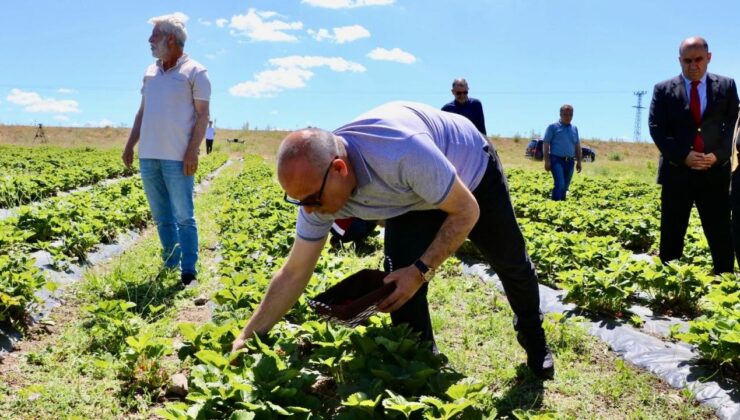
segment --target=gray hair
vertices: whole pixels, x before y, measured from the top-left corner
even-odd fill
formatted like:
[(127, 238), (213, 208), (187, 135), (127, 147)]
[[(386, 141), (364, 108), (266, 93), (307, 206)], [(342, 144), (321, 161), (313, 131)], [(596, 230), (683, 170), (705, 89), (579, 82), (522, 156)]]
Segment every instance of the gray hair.
[(164, 16), (151, 18), (149, 22), (159, 28), (162, 33), (167, 34), (171, 34), (175, 36), (177, 43), (180, 47), (184, 47), (187, 37), (187, 33), (184, 21), (173, 15), (166, 15)]
[(467, 86), (468, 84), (465, 78), (456, 78), (452, 83), (452, 88), (453, 88), (457, 85), (462, 85)]
[[(277, 162), (279, 167), (292, 161), (297, 158), (305, 159), (310, 165), (318, 170), (322, 170), (335, 156), (341, 156), (344, 152), (343, 148), (331, 132), (317, 128), (306, 128), (290, 135), (281, 143), (277, 153)], [(297, 135), (301, 137), (293, 137)]]

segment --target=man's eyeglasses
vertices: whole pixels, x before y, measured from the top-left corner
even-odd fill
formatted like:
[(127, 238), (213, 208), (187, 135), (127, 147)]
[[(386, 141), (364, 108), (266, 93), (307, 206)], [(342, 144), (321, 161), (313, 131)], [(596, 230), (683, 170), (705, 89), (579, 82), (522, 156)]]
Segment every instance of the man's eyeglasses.
[(468, 93), (467, 89), (466, 91), (457, 91), (453, 94), (455, 94), (455, 96), (467, 95)]
[(284, 201), (297, 206), (318, 207), (322, 206), (321, 198), (323, 191), (325, 187), (328, 176), (333, 164), (334, 160), (339, 159), (336, 155), (331, 161), (324, 174), (321, 186), (318, 192), (314, 194), (309, 195), (302, 200), (295, 199), (288, 196), (286, 192), (284, 195)]
[(700, 64), (704, 59), (704, 57), (698, 57), (693, 59), (689, 58), (685, 58), (681, 59), (682, 62), (686, 64), (697, 63), (695, 64)]

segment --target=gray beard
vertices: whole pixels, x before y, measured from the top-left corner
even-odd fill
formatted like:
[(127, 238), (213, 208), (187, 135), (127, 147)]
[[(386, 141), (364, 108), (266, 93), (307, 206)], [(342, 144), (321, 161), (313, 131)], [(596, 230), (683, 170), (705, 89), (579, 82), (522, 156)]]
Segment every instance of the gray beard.
[(161, 60), (162, 60), (168, 56), (169, 52), (168, 48), (166, 44), (166, 40), (162, 40), (156, 44), (152, 52), (153, 57), (157, 58)]

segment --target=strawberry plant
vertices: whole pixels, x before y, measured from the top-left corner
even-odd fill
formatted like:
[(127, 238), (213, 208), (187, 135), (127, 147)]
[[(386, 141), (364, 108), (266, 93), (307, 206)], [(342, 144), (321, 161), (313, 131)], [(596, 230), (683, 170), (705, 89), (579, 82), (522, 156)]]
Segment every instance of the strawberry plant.
[(144, 324), (143, 320), (131, 311), (137, 304), (120, 300), (102, 300), (96, 304), (90, 304), (83, 308), (86, 313), (85, 322), (89, 342), (86, 350), (92, 352), (106, 352), (116, 355), (122, 353), (125, 349), (125, 341), (127, 337), (137, 334)]
[(10, 324), (17, 329), (24, 329), (29, 319), (30, 313), (40, 301), (34, 293), (46, 284), (44, 277), (34, 265), (33, 260), (23, 253), (12, 252), (8, 254), (0, 254), (0, 323)]

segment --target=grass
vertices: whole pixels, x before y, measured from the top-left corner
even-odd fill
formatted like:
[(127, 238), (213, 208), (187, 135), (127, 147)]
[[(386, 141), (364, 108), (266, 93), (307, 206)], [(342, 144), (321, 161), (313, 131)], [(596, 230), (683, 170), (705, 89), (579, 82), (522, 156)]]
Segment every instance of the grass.
[[(22, 356), (15, 367), (0, 369), (0, 409), (4, 418), (23, 419), (54, 418), (148, 418), (152, 406), (149, 396), (140, 394), (130, 395), (125, 392), (125, 382), (116, 377), (116, 370), (109, 366), (116, 358), (105, 354), (94, 354), (86, 351), (90, 340), (84, 320), (83, 305), (96, 303), (102, 299), (124, 299), (137, 303), (137, 309), (150, 323), (149, 327), (157, 336), (172, 337), (176, 335), (177, 321), (185, 312), (193, 308), (192, 299), (195, 294), (209, 295), (218, 285), (213, 275), (213, 249), (217, 241), (217, 228), (212, 214), (223, 205), (219, 195), (229, 187), (229, 177), (235, 176), (239, 169), (239, 164), (223, 169), (219, 178), (205, 194), (196, 197), (196, 215), (199, 225), (201, 252), (199, 264), (199, 285), (194, 289), (181, 290), (177, 273), (163, 270), (159, 255), (160, 245), (154, 229), (149, 229), (137, 245), (107, 265), (93, 268), (85, 273), (85, 278), (66, 292), (67, 303), (53, 312), (51, 317), (59, 326), (59, 331), (49, 336), (41, 336), (23, 342)], [(164, 312), (152, 315), (147, 313), (148, 304), (165, 305)], [(167, 366), (171, 374), (176, 372), (179, 364), (172, 358)]]
[(462, 275), (454, 271), (447, 271), (447, 277), (431, 283), (430, 298), (433, 324), (439, 349), (449, 357), (452, 367), (464, 374), (475, 377), (488, 384), (491, 394), (491, 407), (500, 416), (511, 417), (516, 410), (537, 414), (552, 413), (558, 418), (595, 418), (696, 419), (714, 417), (710, 408), (695, 406), (689, 395), (671, 388), (650, 374), (630, 366), (610, 352), (606, 345), (586, 333), (576, 320), (548, 316), (544, 326), (556, 360), (556, 378), (552, 381), (541, 382), (527, 371), (525, 354), (516, 341), (512, 324), (512, 313), (506, 300), (493, 286), (475, 278)]

